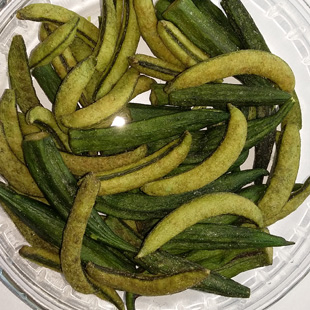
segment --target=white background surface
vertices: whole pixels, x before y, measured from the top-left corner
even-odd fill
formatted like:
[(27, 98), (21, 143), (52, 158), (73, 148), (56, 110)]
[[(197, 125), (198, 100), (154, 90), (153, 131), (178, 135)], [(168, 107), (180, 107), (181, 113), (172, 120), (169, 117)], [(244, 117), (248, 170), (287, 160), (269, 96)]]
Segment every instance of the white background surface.
[[(273, 305), (267, 309), (272, 310), (310, 310), (310, 289), (309, 291), (310, 283), (310, 274), (309, 274), (284, 297), (274, 305)], [(26, 305), (17, 297), (0, 281), (0, 310), (30, 310), (30, 308)]]

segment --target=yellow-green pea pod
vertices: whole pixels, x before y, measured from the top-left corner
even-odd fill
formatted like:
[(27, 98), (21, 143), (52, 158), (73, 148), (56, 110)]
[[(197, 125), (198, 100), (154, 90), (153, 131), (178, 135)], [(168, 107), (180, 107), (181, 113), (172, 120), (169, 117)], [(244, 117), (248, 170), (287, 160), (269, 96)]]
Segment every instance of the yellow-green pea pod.
[(52, 253), (60, 255), (59, 254), (59, 249), (41, 238), (28, 226), (17, 216), (1, 201), (1, 206), (10, 218), (18, 230), (28, 243), (32, 246), (38, 247), (42, 249), (46, 250)]
[(115, 3), (116, 16), (117, 22), (116, 20), (116, 25), (118, 36), (113, 57), (110, 62), (105, 69), (103, 73), (96, 70), (93, 75), (85, 90), (86, 92), (86, 97), (89, 102), (93, 102), (96, 98), (96, 93), (105, 79), (111, 71), (120, 52), (124, 41), (126, 37), (127, 29), (128, 25), (130, 25), (129, 21), (129, 17), (132, 18), (133, 14), (129, 14), (131, 9), (129, 0), (123, 1), (125, 0), (120, 0)]
[(63, 146), (67, 151), (71, 151), (68, 140), (68, 135), (63, 132), (60, 128), (57, 123), (54, 115), (49, 109), (42, 107), (36, 107), (29, 110), (26, 115), (26, 121), (30, 124), (38, 123), (40, 125), (46, 126), (51, 129), (56, 137), (56, 141), (60, 141)]
[(277, 56), (268, 52), (248, 49), (250, 50), (241, 50), (220, 55), (200, 63), (187, 69), (170, 82), (165, 89), (168, 94), (174, 90), (197, 86), (220, 79), (237, 75), (248, 74), (258, 75), (269, 79), (279, 86), (281, 89), (290, 93), (293, 92), (295, 85), (295, 76), (288, 64), (284, 60)]
[(160, 37), (164, 43), (174, 55), (177, 59), (178, 58), (185, 67), (190, 67), (202, 61), (206, 60), (210, 57), (187, 38), (174, 24), (168, 21), (164, 20), (160, 20), (157, 25), (157, 30)]
[(122, 42), (120, 49), (116, 53), (112, 60), (112, 62), (107, 71), (104, 71), (96, 93), (96, 100), (100, 99), (110, 91), (127, 70), (129, 65), (128, 58), (129, 57), (135, 54), (139, 41), (140, 37), (140, 33), (135, 11), (133, 5), (133, 0), (126, 0), (129, 2), (128, 21), (126, 24), (125, 36)]
[(269, 184), (265, 193), (258, 205), (264, 215), (265, 219), (272, 218), (278, 214), (287, 202), (295, 183), (298, 172), (300, 160), (301, 142), (299, 128), (295, 123), (288, 123), (284, 129), (283, 134), (278, 143), (279, 145), (279, 149), (276, 160), (275, 166), (269, 180)]
[(73, 41), (69, 47), (73, 55), (77, 62), (78, 62), (82, 61), (88, 57), (93, 53), (93, 49), (86, 43), (81, 39), (78, 37), (76, 37)]
[(94, 125), (108, 118), (121, 110), (129, 101), (136, 84), (139, 76), (139, 72), (131, 67), (117, 83), (111, 91), (103, 97), (90, 105), (84, 108), (78, 110), (70, 114), (61, 116), (61, 121), (64, 126), (70, 128), (90, 128)]
[(97, 197), (100, 186), (100, 181), (90, 172), (82, 181), (79, 187), (71, 210), (65, 226), (60, 254), (61, 269), (65, 278), (74, 290), (86, 294), (96, 294), (98, 297), (111, 302), (117, 305), (119, 309), (123, 309), (122, 304), (118, 295), (113, 289), (103, 285), (99, 285), (89, 280), (89, 278), (84, 272), (81, 261), (81, 253), (84, 235), (89, 218)]
[(260, 227), (264, 226), (263, 216), (261, 211), (253, 202), (248, 199), (233, 193), (214, 193), (212, 194), (208, 194), (184, 204), (170, 213), (157, 224), (150, 232), (145, 239), (137, 257), (143, 257), (155, 251), (178, 234), (187, 228), (207, 218), (223, 214), (235, 214), (249, 219)]
[(159, 58), (156, 58), (148, 55), (140, 54), (136, 54), (136, 55), (129, 57), (129, 62), (131, 66), (137, 69), (140, 73), (156, 78), (166, 81), (172, 81), (176, 76), (182, 72), (181, 68), (173, 64), (167, 62)]
[(117, 44), (118, 34), (116, 14), (114, 2), (113, 0), (101, 0), (102, 9), (101, 7), (102, 13), (102, 23), (100, 29), (100, 38), (98, 41), (97, 47), (95, 48), (95, 52), (97, 59), (97, 63), (96, 68), (99, 72), (103, 72), (110, 62), (114, 54), (115, 49)]
[(24, 113), (20, 112), (18, 112), (18, 116), (20, 127), (23, 137), (24, 137), (29, 134), (36, 133), (40, 132), (42, 130), (36, 125), (32, 124), (28, 124), (26, 120), (26, 116)]
[(114, 3), (115, 3), (116, 19), (116, 23), (117, 33), (120, 33), (122, 25), (123, 16), (124, 10), (124, 0), (115, 0)]
[(53, 32), (43, 41), (36, 46), (32, 51), (29, 58), (29, 65), (31, 69), (37, 66), (42, 66), (47, 64), (51, 62), (55, 57), (60, 55), (72, 42), (76, 34), (77, 28), (79, 21), (79, 17), (74, 17), (73, 19), (64, 24), (60, 26)]
[(34, 88), (28, 62), (28, 57), (24, 40), (21, 35), (15, 35), (12, 40), (9, 51), (8, 58), (8, 70), (11, 88), (15, 91), (17, 103), (22, 112), (26, 113), (30, 108), (41, 105)]
[(34, 246), (24, 246), (20, 248), (19, 253), (22, 257), (34, 262), (37, 264), (42, 266), (53, 270), (59, 272), (61, 272), (59, 253), (54, 253), (46, 249), (40, 248), (39, 244)]
[(6, 179), (10, 186), (16, 189), (20, 192), (28, 195), (33, 196), (43, 197), (42, 193), (33, 179), (26, 165), (25, 165), (15, 156), (7, 142), (1, 121), (0, 124), (0, 175), (2, 175), (4, 179)]
[(16, 18), (23, 20), (28, 20), (42, 22), (48, 22), (53, 23), (59, 25), (66, 23), (77, 16), (80, 20), (78, 26), (77, 35), (79, 36), (94, 48), (99, 38), (99, 29), (87, 19), (70, 10), (58, 5), (46, 3), (37, 3), (28, 5), (17, 11)]
[(83, 180), (78, 188), (76, 196), (65, 226), (60, 254), (61, 268), (65, 278), (72, 287), (72, 288), (81, 293), (90, 294), (95, 292), (94, 288), (88, 280), (83, 271), (81, 260), (81, 252), (85, 230), (100, 187), (100, 181), (92, 174), (88, 174)]
[(230, 111), (230, 119), (225, 137), (220, 145), (213, 154), (201, 163), (192, 169), (180, 174), (167, 178), (159, 180), (146, 184), (142, 187), (142, 191), (150, 195), (157, 196), (163, 196), (191, 191), (198, 189), (213, 181), (226, 172), (237, 159), (243, 149), (247, 135), (247, 120), (241, 111), (229, 103), (228, 107)]
[(128, 191), (140, 187), (146, 183), (164, 176), (178, 166), (186, 157), (190, 149), (192, 138), (191, 133), (186, 132), (182, 138), (173, 142), (172, 147), (164, 147), (163, 150), (156, 152), (158, 156), (151, 155), (129, 166), (124, 167), (128, 169), (121, 168), (119, 172), (113, 171), (113, 174), (105, 174), (100, 176), (101, 185), (99, 195), (113, 194)]
[(112, 177), (110, 176), (115, 176), (124, 174), (128, 171), (135, 170), (139, 167), (143, 166), (160, 158), (166, 154), (169, 150), (176, 146), (180, 143), (180, 139), (176, 139), (165, 145), (155, 152), (145, 157), (140, 159), (140, 160), (130, 164), (121, 167), (106, 171), (102, 171), (95, 174), (99, 177), (110, 178)]
[(144, 75), (140, 75), (139, 77), (136, 85), (130, 99), (131, 100), (137, 96), (145, 92), (150, 90), (152, 84), (156, 83), (155, 80), (149, 77)]
[(73, 174), (78, 176), (82, 176), (90, 172), (99, 173), (97, 172), (108, 171), (136, 162), (145, 157), (147, 153), (147, 149), (146, 145), (142, 145), (134, 150), (122, 153), (116, 155), (106, 156), (82, 156), (71, 154), (72, 153), (61, 152), (61, 155), (66, 165)]
[(295, 90), (292, 95), (293, 99), (294, 99), (295, 103), (291, 110), (289, 112), (284, 120), (283, 119), (282, 125), (284, 126), (288, 123), (295, 123), (299, 128), (300, 130), (302, 127), (302, 116), (300, 102), (296, 92)]
[(65, 132), (67, 132), (67, 128), (62, 125), (60, 118), (64, 115), (72, 113), (76, 110), (78, 102), (81, 96), (83, 91), (90, 79), (92, 75), (95, 70), (96, 62), (93, 57), (90, 57), (85, 60), (81, 62), (73, 69), (70, 72), (66, 77), (60, 86), (60, 87), (56, 96), (54, 107), (54, 113), (58, 124), (61, 129)]
[[(68, 73), (72, 68), (76, 66), (77, 62), (71, 51), (70, 47), (67, 47), (61, 54), (61, 55), (54, 57), (52, 61), (51, 62), (54, 68), (58, 75), (61, 79), (64, 79)], [(39, 32), (39, 38), (41, 42), (42, 42), (57, 29), (57, 26), (53, 24), (43, 23), (42, 22)]]
[(157, 18), (154, 5), (152, 0), (134, 0), (134, 5), (137, 16), (139, 26), (141, 34), (143, 38), (152, 52), (155, 56), (168, 62), (168, 63), (172, 63), (182, 68), (183, 66), (179, 59), (170, 51), (162, 40), (157, 30), (158, 19)]
[(265, 223), (266, 221), (266, 226), (271, 225), (276, 222), (284, 218), (299, 208), (304, 201), (309, 197), (310, 193), (310, 178), (308, 178), (299, 190), (293, 193), (292, 194), (287, 202), (277, 214), (272, 217), (268, 218), (266, 218)]
[(133, 274), (128, 272), (114, 270), (97, 266), (92, 263), (88, 263), (86, 267), (86, 271), (89, 276), (99, 282), (119, 290), (125, 291), (144, 296), (155, 296), (168, 295), (183, 291), (197, 284), (209, 276), (210, 271), (201, 267), (199, 268), (168, 275)]
[(87, 279), (91, 282), (94, 287), (98, 289), (97, 294), (96, 292), (97, 297), (98, 297), (111, 303), (116, 306), (117, 310), (125, 310), (125, 306), (123, 300), (118, 294), (115, 289), (112, 288), (89, 277), (90, 276), (86, 273)]
[(24, 157), (22, 148), (22, 144), (23, 136), (20, 128), (16, 103), (16, 98), (14, 90), (6, 89), (4, 92), (2, 97), (0, 101), (0, 120), (2, 123), (6, 138), (9, 145), (13, 152), (20, 161), (24, 163)]

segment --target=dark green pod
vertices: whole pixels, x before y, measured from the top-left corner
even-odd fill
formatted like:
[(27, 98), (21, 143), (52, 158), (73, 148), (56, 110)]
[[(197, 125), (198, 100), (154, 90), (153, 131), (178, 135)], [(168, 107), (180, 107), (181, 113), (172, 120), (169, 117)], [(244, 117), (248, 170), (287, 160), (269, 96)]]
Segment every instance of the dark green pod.
[[(60, 153), (51, 137), (45, 133), (40, 133), (27, 136), (23, 143), (24, 154), (26, 163), (30, 172), (48, 201), (58, 212), (63, 219), (67, 219), (69, 211), (71, 208), (77, 189), (77, 179), (71, 173), (65, 164)], [(135, 250), (130, 245), (117, 236), (112, 233), (102, 220), (98, 213), (93, 209), (87, 226), (86, 234), (107, 244), (116, 247), (131, 251)]]
[(221, 192), (228, 191), (233, 192), (239, 190), (245, 185), (253, 182), (256, 178), (267, 174), (266, 170), (258, 169), (260, 170), (251, 170), (232, 173), (224, 175), (213, 182), (198, 190), (186, 193), (161, 197), (151, 196), (145, 194), (141, 192), (129, 192), (112, 195), (101, 196), (97, 198), (97, 202), (95, 207), (98, 211), (121, 218), (126, 219), (143, 220), (155, 218), (161, 218), (174, 209), (178, 207), (182, 204), (208, 193), (215, 192)]
[(70, 130), (69, 133), (70, 146), (74, 153), (80, 153), (90, 151), (102, 151), (107, 155), (124, 151), (131, 149), (139, 145), (181, 134), (185, 131), (195, 131), (209, 125), (216, 124), (228, 120), (229, 114), (223, 111), (211, 110), (192, 110), (156, 117), (146, 120), (129, 123), (122, 127), (112, 127), (101, 129), (77, 130)]

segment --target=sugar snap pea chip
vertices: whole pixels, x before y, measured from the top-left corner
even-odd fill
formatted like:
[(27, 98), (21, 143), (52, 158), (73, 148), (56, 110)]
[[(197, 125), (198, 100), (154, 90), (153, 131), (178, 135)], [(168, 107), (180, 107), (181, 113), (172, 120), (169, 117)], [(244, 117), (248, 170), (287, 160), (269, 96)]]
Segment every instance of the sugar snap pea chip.
[(33, 196), (43, 197), (42, 193), (33, 179), (26, 165), (21, 162), (15, 155), (8, 144), (6, 139), (2, 123), (0, 121), (0, 162), (5, 164), (0, 165), (0, 175), (4, 177), (8, 182), (9, 184), (20, 192)]
[(29, 67), (28, 57), (24, 40), (21, 35), (15, 35), (12, 40), (9, 51), (8, 58), (8, 69), (11, 88), (15, 91), (17, 103), (22, 112), (27, 112), (29, 108), (41, 105), (34, 89)]
[(113, 0), (105, 0), (101, 1), (102, 5), (101, 12), (102, 19), (100, 29), (100, 36), (97, 45), (95, 49), (95, 54), (98, 48), (97, 58), (97, 62), (96, 69), (100, 72), (104, 71), (107, 65), (108, 65), (112, 58), (116, 47), (118, 35), (116, 14), (115, 7)]
[(185, 67), (189, 67), (209, 58), (208, 55), (199, 48), (188, 39), (173, 23), (165, 20), (160, 20), (157, 25), (157, 30), (160, 37), (164, 43), (174, 55), (178, 59), (182, 62)]
[(90, 57), (85, 60), (79, 63), (75, 68), (71, 70), (62, 83), (56, 95), (55, 103), (53, 108), (56, 119), (61, 129), (65, 132), (67, 131), (67, 128), (62, 125), (60, 118), (64, 115), (72, 113), (76, 110), (78, 102), (81, 96), (83, 91), (90, 79), (92, 75), (95, 70), (96, 62), (94, 57)]
[(294, 91), (295, 83), (295, 79), (294, 74), (286, 62), (279, 57), (268, 52), (256, 50), (239, 50), (239, 51), (223, 54), (200, 63), (187, 69), (177, 76), (174, 80), (170, 82), (165, 89), (169, 93), (178, 89), (197, 86), (223, 78), (237, 75), (248, 74), (258, 75), (269, 79), (275, 83), (284, 91), (291, 93)]
[(259, 227), (263, 227), (264, 223), (262, 213), (258, 207), (254, 203), (247, 199), (236, 194), (230, 193), (211, 193), (184, 204), (169, 214), (154, 227), (144, 240), (142, 247), (137, 255), (138, 259), (155, 251), (178, 234), (187, 228), (207, 218), (223, 214), (235, 214), (249, 219), (256, 223)]
[(213, 154), (194, 168), (185, 172), (172, 177), (155, 181), (144, 185), (141, 189), (147, 194), (157, 196), (162, 196), (186, 192), (198, 189), (213, 181), (225, 173), (238, 158), (244, 146), (247, 135), (247, 122), (242, 112), (232, 105), (228, 105), (230, 112), (230, 119), (225, 138)]
[(59, 255), (58, 253), (54, 253), (47, 250), (39, 247), (37, 246), (32, 247), (28, 246), (24, 246), (19, 250), (19, 254), (23, 257), (36, 263), (44, 267), (46, 267), (55, 271), (60, 272), (61, 272), (61, 269)]
[(59, 27), (34, 49), (32, 51), (29, 58), (29, 65), (31, 69), (37, 66), (42, 66), (47, 64), (51, 62), (55, 57), (60, 55), (72, 42), (75, 36), (77, 28), (79, 21), (79, 17), (75, 17), (63, 25)]
[(156, 78), (166, 81), (170, 81), (183, 70), (175, 65), (161, 59), (153, 57), (148, 55), (140, 54), (136, 54), (136, 55), (129, 57), (129, 64), (143, 74)]
[(186, 157), (190, 149), (192, 138), (190, 133), (186, 132), (182, 138), (173, 146), (169, 148), (159, 156), (150, 159), (151, 156), (140, 161), (144, 161), (141, 165), (133, 164), (133, 168), (122, 171), (118, 174), (106, 175), (100, 177), (101, 182), (101, 186), (99, 194), (100, 196), (109, 194), (113, 194), (128, 191), (140, 187), (151, 180), (155, 180), (164, 176), (178, 166)]
[(145, 144), (133, 150), (115, 155), (107, 156), (85, 156), (75, 155), (71, 153), (61, 152), (61, 155), (66, 165), (73, 174), (79, 176), (85, 175), (89, 172), (95, 172), (109, 171), (116, 168), (130, 164), (139, 160), (146, 156), (147, 152), (147, 148)]
[(21, 145), (23, 139), (21, 129), (19, 123), (15, 92), (10, 89), (6, 89), (3, 94), (2, 98), (0, 100), (0, 121), (2, 122), (6, 138), (9, 145), (13, 152), (20, 161), (24, 163), (23, 151)]
[(75, 290), (87, 294), (96, 292), (94, 288), (87, 279), (82, 268), (81, 261), (81, 252), (85, 230), (100, 187), (100, 182), (94, 175), (88, 174), (83, 180), (78, 190), (71, 210), (64, 231), (60, 255), (61, 267), (63, 273), (66, 279)]
[(289, 199), (277, 214), (276, 213), (273, 217), (267, 218), (265, 219), (266, 225), (267, 226), (271, 225), (276, 222), (284, 218), (296, 210), (297, 210), (300, 205), (309, 197), (310, 193), (310, 178), (308, 178), (303, 185), (302, 185), (300, 189), (293, 193), (292, 194)]
[(125, 310), (125, 307), (123, 299), (119, 296), (115, 289), (112, 288), (101, 283), (100, 283), (92, 278), (91, 279), (87, 273), (86, 275), (87, 277), (90, 282), (99, 290), (96, 294), (98, 297), (111, 303), (117, 307), (117, 309), (121, 310)]
[[(71, 51), (70, 47), (74, 40), (75, 39), (73, 39), (72, 43), (67, 47), (63, 50), (61, 54), (55, 57), (51, 60), (51, 64), (57, 73), (59, 77), (59, 78), (64, 79), (68, 73), (72, 68), (76, 66), (77, 62), (77, 61)], [(46, 39), (58, 28), (55, 24), (43, 23), (42, 22), (39, 32), (39, 38), (41, 42), (42, 42)], [(41, 67), (39, 67), (34, 68), (37, 69)]]
[(153, 83), (155, 83), (155, 80), (149, 77), (144, 75), (140, 75), (138, 79), (137, 83), (131, 96), (130, 100), (143, 93), (150, 90)]
[(78, 29), (77, 33), (81, 38), (94, 47), (98, 41), (99, 35), (99, 29), (93, 24), (85, 18), (72, 11), (60, 6), (54, 4), (44, 3), (37, 3), (33, 4), (30, 4), (19, 10), (18, 10), (16, 15), (18, 19), (24, 20), (28, 20), (40, 22), (46, 22), (53, 23), (59, 25), (66, 23), (73, 18), (78, 17), (80, 20), (78, 25)]
[(295, 123), (290, 123), (285, 126), (279, 145), (280, 144), (273, 173), (272, 172), (268, 187), (264, 195), (258, 204), (264, 215), (265, 219), (271, 218), (276, 216), (288, 201), (296, 179), (299, 167), (301, 145), (299, 128)]
[(121, 110), (128, 102), (134, 89), (137, 82), (139, 76), (139, 72), (131, 67), (117, 83), (111, 91), (100, 99), (88, 106), (84, 108), (78, 110), (72, 113), (61, 117), (61, 121), (64, 126), (71, 128), (88, 128), (110, 117)]
[(141, 34), (143, 38), (154, 55), (161, 59), (173, 64), (177, 65), (182, 68), (182, 64), (171, 52), (164, 43), (159, 35), (157, 30), (157, 26), (158, 22), (154, 5), (152, 0), (134, 0), (134, 5)]
[(140, 32), (133, 4), (133, 0), (128, 0), (128, 20), (126, 24), (126, 30), (124, 33), (124, 37), (119, 50), (116, 51), (115, 56), (112, 60), (112, 64), (108, 66), (110, 68), (103, 75), (100, 81), (96, 94), (96, 101), (108, 93), (127, 70), (129, 65), (127, 58), (135, 54), (139, 42), (140, 36)]
[(42, 130), (36, 125), (32, 124), (28, 124), (26, 120), (26, 116), (24, 113), (20, 112), (19, 111), (18, 116), (19, 122), (21, 130), (23, 137), (24, 137), (29, 134), (36, 133), (40, 132)]
[(56, 141), (59, 140), (62, 147), (63, 146), (67, 151), (71, 151), (68, 142), (68, 137), (60, 128), (57, 123), (54, 115), (49, 109), (42, 107), (38, 106), (29, 110), (26, 115), (26, 121), (30, 124), (36, 123), (41, 124), (43, 124), (43, 126), (46, 126), (52, 130), (56, 139)]
[(199, 283), (209, 275), (209, 270), (201, 268), (194, 269), (187, 271), (185, 271), (170, 275), (133, 274), (126, 272), (117, 271), (106, 268), (102, 268), (91, 263), (88, 263), (86, 267), (86, 272), (97, 281), (103, 283), (116, 289), (125, 291), (145, 296), (156, 296), (173, 294), (182, 291)]

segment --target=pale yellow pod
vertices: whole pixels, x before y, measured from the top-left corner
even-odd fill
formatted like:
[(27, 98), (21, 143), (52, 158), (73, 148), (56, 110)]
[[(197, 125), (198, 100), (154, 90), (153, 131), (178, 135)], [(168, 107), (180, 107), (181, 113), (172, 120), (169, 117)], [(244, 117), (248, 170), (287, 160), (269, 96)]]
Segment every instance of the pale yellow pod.
[(104, 17), (102, 20), (102, 25), (100, 31), (100, 38), (98, 44), (95, 50), (95, 53), (98, 46), (97, 63), (96, 68), (99, 72), (103, 72), (108, 64), (109, 64), (113, 56), (116, 46), (118, 37), (118, 33), (116, 13), (114, 4), (113, 0), (106, 0), (102, 2), (102, 8)]
[(89, 156), (75, 155), (71, 153), (61, 152), (61, 155), (66, 165), (73, 174), (78, 176), (82, 176), (90, 172), (98, 173), (104, 171), (110, 171), (117, 168), (128, 165), (132, 163), (136, 162), (145, 157), (147, 153), (147, 149), (146, 145), (142, 145), (134, 150), (122, 153), (116, 155), (106, 156)]
[(54, 115), (49, 109), (39, 106), (29, 110), (26, 115), (26, 121), (30, 124), (36, 124), (34, 123), (42, 124), (47, 127), (50, 128), (57, 137), (61, 142), (67, 151), (71, 151), (69, 144), (68, 137), (68, 135), (63, 132), (58, 125)]
[(108, 118), (121, 110), (128, 103), (132, 93), (133, 92), (139, 76), (139, 72), (131, 67), (117, 83), (111, 91), (100, 99), (88, 106), (84, 108), (78, 110), (70, 114), (64, 115), (60, 118), (63, 126), (70, 128), (90, 128), (100, 122)]
[(146, 194), (156, 196), (163, 196), (177, 194), (192, 191), (200, 188), (213, 181), (226, 172), (237, 159), (243, 149), (247, 135), (247, 120), (241, 111), (230, 104), (229, 108), (231, 116), (225, 138), (213, 154), (201, 163), (192, 169), (180, 174), (167, 178), (162, 179), (146, 184), (141, 188)]
[(264, 215), (265, 219), (272, 218), (276, 216), (286, 204), (290, 196), (292, 190), (295, 183), (299, 168), (300, 160), (301, 142), (299, 129), (297, 125), (293, 123), (290, 123), (285, 126), (282, 137), (279, 142), (279, 149), (276, 160), (275, 166), (269, 181), (268, 187), (264, 195), (258, 204)]
[(14, 154), (7, 143), (6, 138), (4, 132), (2, 123), (0, 121), (0, 173), (8, 182), (10, 186), (22, 193), (27, 195), (39, 197), (44, 197), (31, 175), (26, 165), (21, 162)]
[[(190, 133), (186, 132), (180, 143), (169, 149), (164, 153), (156, 158), (138, 166), (115, 175), (111, 179), (109, 175), (100, 177), (101, 185), (99, 195), (113, 194), (128, 191), (140, 187), (144, 184), (152, 180), (155, 180), (164, 176), (175, 168), (184, 161), (190, 149), (192, 138)], [(150, 158), (145, 157), (145, 160)]]
[(103, 72), (103, 74), (99, 80), (98, 88), (95, 96), (97, 100), (101, 98), (105, 95), (114, 87), (117, 82), (123, 75), (127, 70), (129, 66), (128, 57), (129, 57), (135, 54), (140, 38), (140, 33), (135, 11), (133, 4), (133, 0), (128, 0), (128, 16), (128, 21), (126, 25), (127, 26), (124, 39), (119, 49), (115, 54), (112, 60), (112, 63), (108, 66), (108, 70)]
[(99, 180), (91, 174), (88, 174), (83, 180), (79, 187), (64, 230), (60, 256), (61, 268), (65, 278), (74, 289), (85, 294), (95, 293), (95, 289), (91, 283), (88, 280), (84, 273), (81, 260), (81, 254), (85, 230), (99, 190), (100, 184)]
[(55, 115), (56, 120), (61, 129), (66, 133), (68, 129), (61, 124), (60, 118), (64, 115), (72, 113), (77, 109), (77, 105), (80, 98), (95, 69), (96, 63), (95, 59), (92, 57), (90, 57), (85, 60), (81, 62), (73, 69), (70, 72), (63, 81), (57, 93), (54, 106), (53, 107), (53, 111)]
[(22, 143), (23, 137), (20, 126), (19, 121), (15, 94), (14, 90), (6, 89), (4, 92), (0, 101), (0, 121), (2, 122), (6, 138), (9, 145), (13, 152), (20, 161), (24, 163), (24, 157), (22, 147)]
[(265, 223), (266, 221), (266, 225), (270, 225), (284, 218), (299, 208), (302, 204), (310, 195), (310, 178), (308, 178), (303, 185), (297, 192), (292, 194), (287, 202), (278, 213), (271, 217), (266, 218)]
[(164, 43), (175, 56), (177, 58), (178, 58), (185, 67), (190, 67), (202, 61), (207, 60), (209, 56), (189, 40), (173, 23), (165, 20), (160, 20), (157, 25), (158, 34)]
[(264, 51), (250, 50), (241, 50), (221, 55), (199, 63), (187, 69), (177, 76), (174, 80), (169, 83), (165, 89), (168, 94), (174, 90), (197, 86), (220, 79), (233, 76), (245, 74), (252, 74), (261, 76), (269, 79), (279, 86), (281, 89), (290, 93), (294, 91), (295, 83), (295, 77), (293, 71), (286, 62), (276, 55)]
[(59, 27), (52, 33), (43, 41), (36, 46), (32, 51), (29, 58), (29, 65), (31, 69), (37, 66), (42, 66), (47, 64), (51, 62), (55, 57), (60, 55), (72, 42), (76, 34), (77, 28), (80, 18), (76, 17), (71, 20), (65, 24)]
[(140, 250), (137, 257), (140, 258), (149, 254), (155, 251), (178, 234), (187, 228), (207, 218), (223, 214), (235, 214), (249, 219), (255, 223), (260, 227), (264, 226), (263, 216), (260, 210), (253, 202), (248, 199), (233, 193), (214, 193), (212, 194), (208, 194), (184, 204), (170, 213), (157, 224), (146, 237)]
[(156, 16), (155, 9), (154, 5), (152, 0), (134, 0), (134, 4), (140, 30), (142, 36), (145, 41), (152, 52), (155, 56), (164, 60), (170, 63), (183, 67), (182, 63), (173, 54), (166, 46), (159, 35), (157, 31), (157, 25), (158, 21)]
[(49, 22), (57, 24), (63, 24), (76, 17), (80, 19), (78, 26), (77, 36), (79, 36), (89, 44), (94, 47), (96, 45), (99, 35), (99, 29), (87, 19), (74, 12), (63, 7), (58, 5), (47, 3), (37, 3), (28, 5), (17, 11), (16, 18), (23, 20), (28, 20), (42, 22)]
[(182, 72), (182, 69), (178, 66), (177, 66), (159, 58), (143, 54), (136, 54), (136, 55), (129, 57), (129, 62), (131, 66), (135, 68), (141, 73), (147, 75), (151, 77), (160, 79), (164, 81), (169, 81), (173, 80), (176, 76)]

